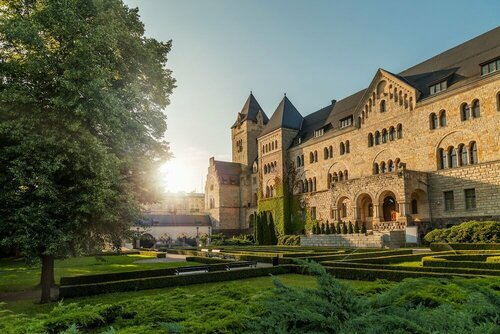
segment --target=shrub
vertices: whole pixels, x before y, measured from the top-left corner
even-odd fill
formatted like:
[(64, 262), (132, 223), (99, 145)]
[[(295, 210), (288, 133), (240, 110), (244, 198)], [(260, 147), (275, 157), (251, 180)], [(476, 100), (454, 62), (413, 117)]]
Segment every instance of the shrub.
[(329, 223), (327, 219), (325, 232), (327, 235), (331, 234), (330, 224)]
[(364, 221), (362, 224), (361, 233), (367, 233), (366, 223)]
[(342, 234), (347, 234), (348, 232), (347, 226), (346, 223), (342, 223)]
[(360, 233), (360, 229), (359, 226), (358, 221), (355, 221), (354, 229), (354, 233), (358, 234)]
[(500, 243), (433, 243), (430, 245), (430, 249), (437, 252), (440, 251), (463, 250), (500, 250)]
[(445, 229), (440, 229), (434, 230), (426, 234), (424, 240), (430, 243), (438, 243), (442, 242), (447, 243), (495, 243), (500, 242), (500, 222), (494, 221), (486, 221), (482, 222), (478, 221), (470, 221)]
[(340, 223), (337, 223), (336, 226), (336, 234), (341, 234), (342, 232), (341, 228)]
[(298, 235), (283, 235), (278, 238), (278, 245), (297, 246), (301, 245), (300, 244), (300, 236)]
[(322, 223), (321, 226), (321, 234), (326, 234), (326, 228), (325, 223)]
[(349, 234), (353, 234), (354, 233), (353, 226), (352, 222), (349, 221), (348, 232)]

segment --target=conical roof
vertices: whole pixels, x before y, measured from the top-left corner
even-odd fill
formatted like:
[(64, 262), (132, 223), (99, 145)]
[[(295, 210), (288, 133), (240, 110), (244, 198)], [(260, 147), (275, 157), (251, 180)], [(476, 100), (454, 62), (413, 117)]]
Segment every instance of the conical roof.
[(276, 109), (271, 118), (269, 122), (264, 129), (260, 136), (262, 136), (275, 130), (281, 128), (300, 130), (303, 121), (303, 117), (291, 102), (285, 95)]
[(259, 111), (261, 112), (263, 119), (263, 123), (266, 125), (269, 119), (259, 104), (254, 96), (251, 92), (244, 105), (240, 113), (238, 113), (238, 117), (236, 121), (232, 127), (236, 126), (243, 121), (248, 120), (256, 121)]

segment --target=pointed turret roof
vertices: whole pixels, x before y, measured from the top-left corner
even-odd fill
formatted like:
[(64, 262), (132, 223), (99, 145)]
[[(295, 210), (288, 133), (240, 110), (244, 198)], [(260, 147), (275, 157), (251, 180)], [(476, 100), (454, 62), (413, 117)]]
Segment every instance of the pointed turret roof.
[(264, 124), (268, 123), (269, 119), (268, 117), (260, 106), (253, 94), (251, 92), (245, 103), (240, 113), (238, 113), (238, 117), (236, 121), (232, 127), (236, 127), (240, 123), (246, 120), (256, 121), (258, 113), (261, 112)]
[(302, 124), (303, 118), (299, 112), (291, 102), (285, 95), (276, 109), (271, 118), (269, 122), (264, 129), (260, 136), (262, 136), (275, 130), (281, 128), (286, 128), (291, 129), (300, 130)]

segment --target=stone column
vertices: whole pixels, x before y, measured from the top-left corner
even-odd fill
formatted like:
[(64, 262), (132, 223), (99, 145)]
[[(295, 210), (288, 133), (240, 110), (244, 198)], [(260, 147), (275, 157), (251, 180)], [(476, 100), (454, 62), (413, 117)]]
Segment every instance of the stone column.
[(380, 222), (381, 221), (380, 216), (380, 205), (378, 204), (373, 204), (373, 214), (372, 223), (372, 227), (375, 231), (377, 228), (377, 226)]
[(408, 221), (408, 217), (407, 216), (410, 211), (409, 208), (409, 203), (407, 202), (399, 202), (399, 212), (398, 221), (407, 224)]

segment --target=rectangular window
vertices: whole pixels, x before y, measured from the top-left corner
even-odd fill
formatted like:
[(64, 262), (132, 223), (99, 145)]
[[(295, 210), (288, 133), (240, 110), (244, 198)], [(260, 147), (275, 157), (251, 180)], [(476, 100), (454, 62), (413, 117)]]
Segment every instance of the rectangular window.
[(500, 70), (500, 59), (497, 59), (481, 65), (481, 75), (484, 75), (495, 72), (499, 70)]
[(465, 200), (465, 206), (467, 210), (474, 209), (476, 208), (476, 198), (475, 189), (473, 188), (471, 189), (466, 189), (464, 190)]
[(444, 193), (445, 211), (449, 211), (454, 210), (454, 195), (453, 191), (445, 191)]
[(431, 86), (430, 87), (430, 94), (432, 95), (438, 93), (447, 89), (447, 80), (440, 82)]
[(353, 117), (351, 116), (348, 117), (340, 120), (340, 128), (344, 128), (348, 126), (352, 125), (353, 119)]
[(316, 219), (316, 207), (311, 207), (311, 217), (312, 219)]
[(320, 130), (315, 130), (314, 133), (314, 137), (318, 137), (323, 135), (324, 133), (324, 129), (318, 129)]

